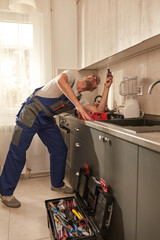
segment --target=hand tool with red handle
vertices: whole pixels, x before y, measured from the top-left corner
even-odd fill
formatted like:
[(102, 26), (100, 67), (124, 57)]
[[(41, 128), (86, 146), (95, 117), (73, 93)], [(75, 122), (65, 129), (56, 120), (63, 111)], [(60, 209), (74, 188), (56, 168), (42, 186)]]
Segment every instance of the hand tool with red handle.
[(49, 202), (50, 206), (51, 206), (51, 210), (55, 213), (59, 220), (59, 217), (63, 220), (68, 223), (67, 219), (65, 218), (64, 218), (63, 214), (60, 213), (52, 202)]
[(79, 225), (83, 227), (86, 227), (88, 223), (88, 219), (83, 217), (80, 212), (78, 212), (74, 209), (72, 209), (72, 211), (76, 216), (79, 220)]

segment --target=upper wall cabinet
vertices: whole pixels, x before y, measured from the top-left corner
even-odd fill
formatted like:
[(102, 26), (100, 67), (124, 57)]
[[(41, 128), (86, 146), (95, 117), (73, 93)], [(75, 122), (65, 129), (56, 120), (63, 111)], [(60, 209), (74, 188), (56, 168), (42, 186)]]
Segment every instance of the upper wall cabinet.
[(141, 26), (142, 38), (144, 40), (152, 37), (156, 35), (160, 34), (160, 1), (158, 0), (151, 0), (153, 1), (147, 0), (141, 0), (142, 4), (142, 22)]
[(119, 0), (117, 1), (116, 2), (116, 9), (118, 10), (114, 10), (112, 11), (117, 11), (117, 19), (115, 29), (116, 27), (116, 51), (117, 53), (134, 45), (138, 43), (142, 40), (141, 35), (141, 21), (142, 7), (142, 3), (141, 5), (142, 0)]
[[(112, 0), (79, 0), (77, 5), (78, 11), (78, 68), (81, 69), (86, 68), (96, 63), (111, 57), (124, 51), (143, 42), (148, 39), (160, 34), (160, 16), (159, 18), (160, 1), (158, 0)], [(133, 49), (132, 53), (133, 55), (136, 50), (136, 54), (143, 49), (147, 48), (147, 44), (144, 44), (144, 46)], [(152, 40), (153, 44), (158, 42)], [(148, 48), (153, 47), (153, 46), (148, 45)]]
[(92, 64), (106, 57), (106, 55), (111, 55), (116, 52), (116, 10), (116, 0), (80, 0), (78, 3), (78, 68), (80, 69)]

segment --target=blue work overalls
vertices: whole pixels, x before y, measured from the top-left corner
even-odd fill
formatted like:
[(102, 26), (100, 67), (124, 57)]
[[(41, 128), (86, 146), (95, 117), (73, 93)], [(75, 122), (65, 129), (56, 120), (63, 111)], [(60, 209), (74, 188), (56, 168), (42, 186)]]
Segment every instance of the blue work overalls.
[(51, 184), (55, 187), (62, 187), (64, 184), (63, 180), (65, 173), (65, 167), (67, 152), (67, 147), (64, 141), (60, 131), (54, 120), (53, 116), (60, 113), (74, 108), (74, 106), (68, 99), (64, 94), (59, 98), (46, 98), (35, 96), (35, 92), (41, 88), (35, 90), (33, 94), (29, 97), (27, 99), (20, 110), (17, 116), (16, 124), (11, 142), (2, 173), (0, 179), (0, 194), (7, 196), (12, 195), (16, 187), (25, 164), (26, 160), (26, 152), (32, 140), (33, 136), (37, 133), (40, 138), (45, 145), (48, 149), (50, 156), (50, 164)]

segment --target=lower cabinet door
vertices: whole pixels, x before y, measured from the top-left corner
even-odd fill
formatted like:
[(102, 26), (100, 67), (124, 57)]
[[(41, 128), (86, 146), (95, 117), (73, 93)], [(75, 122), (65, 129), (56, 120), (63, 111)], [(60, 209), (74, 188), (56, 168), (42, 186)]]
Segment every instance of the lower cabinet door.
[(110, 135), (106, 135), (106, 138), (110, 140), (106, 145), (106, 156), (105, 154), (106, 162), (106, 178), (107, 184), (109, 184), (113, 190), (113, 194), (115, 198), (113, 214), (110, 227), (109, 232), (108, 240), (135, 240), (136, 238), (135, 232), (136, 226), (136, 212), (137, 190), (137, 162), (138, 146), (118, 138)]
[(74, 189), (78, 188), (77, 187), (77, 183), (78, 178), (77, 173), (79, 172), (80, 168), (84, 167), (86, 152), (86, 143), (80, 139), (75, 136), (76, 135), (71, 134), (70, 137), (70, 151), (71, 169), (71, 184)]
[(105, 181), (105, 171), (106, 166), (105, 155), (105, 143), (104, 141), (105, 135), (106, 134), (98, 130), (91, 128), (87, 128), (86, 135), (87, 133), (86, 144), (87, 148), (86, 155), (86, 160), (92, 175), (95, 176), (98, 180), (102, 177)]
[(159, 153), (140, 147), (139, 150), (139, 160), (138, 183), (138, 200), (137, 223), (137, 240), (152, 240), (150, 239), (159, 240), (160, 238), (160, 153)]

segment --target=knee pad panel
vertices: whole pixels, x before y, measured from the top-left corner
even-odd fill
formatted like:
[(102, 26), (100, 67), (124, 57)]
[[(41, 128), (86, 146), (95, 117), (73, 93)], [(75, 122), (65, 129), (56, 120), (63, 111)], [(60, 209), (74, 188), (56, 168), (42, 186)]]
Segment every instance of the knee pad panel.
[(12, 143), (16, 146), (20, 145), (19, 144), (20, 138), (22, 134), (23, 128), (17, 125), (16, 125), (14, 129), (14, 131), (11, 142)]

